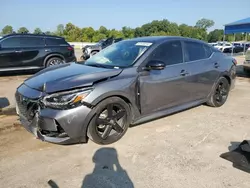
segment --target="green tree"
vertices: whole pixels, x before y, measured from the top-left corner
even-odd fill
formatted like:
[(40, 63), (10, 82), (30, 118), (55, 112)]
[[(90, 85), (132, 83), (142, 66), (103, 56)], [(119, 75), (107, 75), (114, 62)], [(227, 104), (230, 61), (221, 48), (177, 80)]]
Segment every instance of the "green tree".
[(96, 31), (96, 32), (92, 39), (93, 42), (97, 42), (101, 40), (101, 39), (105, 39), (106, 37), (106, 35), (102, 33), (101, 33), (98, 31)]
[(66, 24), (64, 32), (64, 35), (67, 41), (72, 41), (70, 42), (77, 41), (81, 41), (82, 35), (81, 29), (80, 28), (76, 26), (71, 23), (67, 23), (69, 24)]
[(45, 34), (48, 35), (54, 35), (54, 33), (50, 31), (46, 31)]
[(19, 28), (17, 32), (20, 33), (29, 33), (29, 31), (26, 27), (22, 27), (20, 28)]
[(108, 36), (108, 29), (106, 27), (102, 26), (100, 26), (98, 36), (100, 32), (100, 34), (105, 34), (103, 35)]
[(122, 26), (122, 32), (125, 38), (133, 38), (135, 34), (135, 33), (134, 29), (133, 29), (129, 27), (124, 26), (123, 28)]
[(56, 35), (61, 36), (63, 36), (64, 32), (64, 25), (62, 24), (60, 24), (57, 26)]
[(214, 30), (210, 32), (209, 31), (208, 38), (208, 42), (213, 42), (222, 41), (223, 39), (223, 35), (224, 31), (221, 29), (216, 29)]
[(6, 25), (2, 30), (1, 34), (2, 33), (4, 35), (13, 33), (13, 27), (9, 25)]
[(209, 19), (203, 18), (197, 21), (195, 26), (199, 28), (202, 28), (206, 30), (211, 27), (214, 26), (214, 21)]
[(110, 30), (108, 38), (109, 37), (120, 38), (124, 38), (124, 36), (122, 32), (123, 31), (120, 31), (113, 29), (111, 30)]
[(36, 34), (42, 34), (43, 33), (41, 29), (39, 28), (35, 28), (33, 33)]

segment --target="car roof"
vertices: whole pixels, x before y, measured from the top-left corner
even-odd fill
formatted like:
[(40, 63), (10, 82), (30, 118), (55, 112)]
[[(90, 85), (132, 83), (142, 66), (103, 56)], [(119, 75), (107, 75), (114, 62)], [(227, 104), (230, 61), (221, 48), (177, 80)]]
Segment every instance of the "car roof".
[(4, 35), (1, 39), (12, 36), (32, 36), (43, 37), (58, 38), (65, 39), (63, 37), (52, 35), (41, 34), (37, 34), (23, 33), (14, 33), (12, 34)]
[(188, 40), (202, 43), (206, 43), (205, 42), (200, 40), (186, 37), (176, 36), (148, 36), (144, 37), (139, 37), (131, 39), (129, 39), (127, 40), (138, 42), (147, 42), (156, 43), (160, 43), (164, 41), (171, 40), (185, 40), (183, 39)]

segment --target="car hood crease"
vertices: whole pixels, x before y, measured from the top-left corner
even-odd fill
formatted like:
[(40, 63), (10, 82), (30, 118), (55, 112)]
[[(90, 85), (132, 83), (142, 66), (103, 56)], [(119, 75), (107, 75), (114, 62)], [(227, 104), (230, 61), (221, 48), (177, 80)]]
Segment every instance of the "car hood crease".
[(55, 66), (52, 67), (39, 72), (23, 82), (29, 87), (34, 89), (48, 93), (52, 93), (77, 88), (92, 86), (95, 82), (112, 77), (119, 75), (122, 71), (122, 69), (110, 69), (95, 67), (87, 66), (82, 64), (76, 63), (71, 63), (71, 64)]

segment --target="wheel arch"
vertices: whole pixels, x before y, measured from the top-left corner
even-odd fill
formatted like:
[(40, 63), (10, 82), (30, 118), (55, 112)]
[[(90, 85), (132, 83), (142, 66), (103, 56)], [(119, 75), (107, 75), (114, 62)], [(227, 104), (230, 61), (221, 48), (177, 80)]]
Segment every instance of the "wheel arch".
[(64, 56), (61, 54), (57, 53), (53, 53), (48, 55), (44, 58), (44, 63), (43, 63), (45, 67), (47, 62), (49, 59), (50, 59), (55, 57), (60, 58), (63, 60), (65, 60)]
[[(131, 98), (125, 95), (126, 94), (116, 93), (111, 93), (113, 94), (105, 95), (99, 97), (91, 103), (92, 109), (100, 103), (105, 100), (109, 98), (116, 97), (120, 98), (126, 102), (129, 106), (131, 110), (132, 120), (132, 122), (135, 118), (140, 116), (140, 114), (139, 110), (136, 105), (136, 104), (132, 102)], [(86, 122), (86, 126), (83, 126), (82, 130), (81, 132), (83, 133), (82, 140), (81, 138), (80, 142), (88, 142), (88, 138), (87, 133), (89, 124), (96, 113), (93, 109), (89, 116)]]
[(123, 93), (118, 92), (120, 93), (115, 93), (105, 94), (101, 96), (100, 96), (90, 104), (94, 105), (92, 106), (97, 106), (98, 104), (104, 100), (106, 100), (108, 98), (114, 97), (118, 97), (125, 101), (127, 103), (128, 103), (132, 112), (132, 120), (137, 117), (141, 115), (140, 114), (138, 107), (137, 108), (136, 104), (132, 98)]

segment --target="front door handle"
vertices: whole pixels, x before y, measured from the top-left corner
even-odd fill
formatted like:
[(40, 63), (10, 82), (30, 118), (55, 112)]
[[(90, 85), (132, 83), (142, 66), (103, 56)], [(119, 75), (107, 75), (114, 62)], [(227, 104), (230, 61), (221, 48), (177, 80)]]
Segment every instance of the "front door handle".
[(180, 73), (181, 76), (185, 76), (189, 74), (186, 70), (182, 70)]
[(214, 63), (214, 67), (217, 68), (219, 68), (219, 64), (218, 63)]
[(16, 50), (15, 53), (22, 53), (22, 51), (20, 51)]

